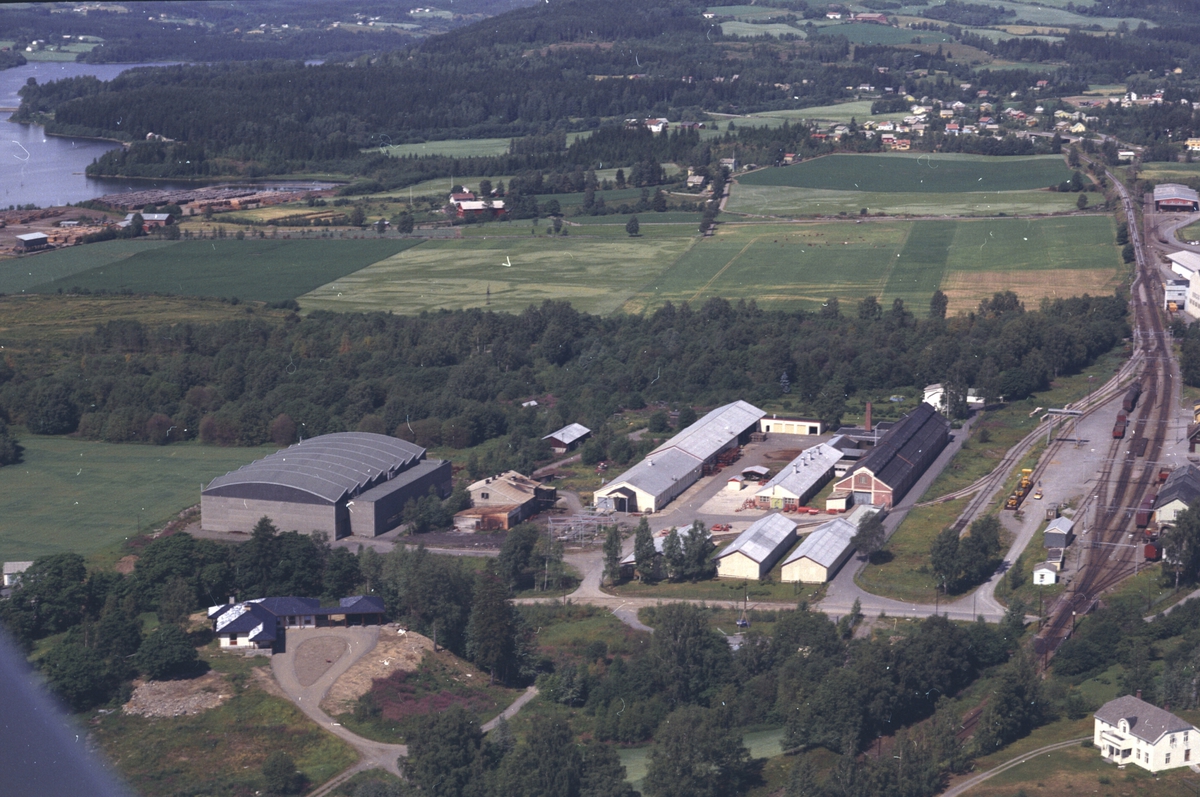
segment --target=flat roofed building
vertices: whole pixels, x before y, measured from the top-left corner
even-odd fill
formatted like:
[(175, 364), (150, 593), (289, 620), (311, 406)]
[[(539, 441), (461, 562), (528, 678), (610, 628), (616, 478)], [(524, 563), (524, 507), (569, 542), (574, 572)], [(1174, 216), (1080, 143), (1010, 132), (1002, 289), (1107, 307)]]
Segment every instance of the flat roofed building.
[(759, 421), (766, 413), (743, 400), (714, 409), (651, 452), (647, 457), (596, 491), (593, 497), (598, 508), (622, 512), (654, 512), (660, 510), (699, 479), (705, 465), (714, 463), (720, 454), (748, 439), (751, 432), (757, 430)]
[(779, 514), (770, 514), (756, 521), (717, 555), (717, 576), (724, 578), (759, 579), (767, 574), (796, 538), (796, 523)]
[(1171, 183), (1165, 183), (1154, 186), (1153, 199), (1156, 211), (1195, 211), (1200, 210), (1200, 194), (1195, 190), (1183, 185)]
[(1074, 521), (1065, 517), (1058, 517), (1050, 522), (1044, 531), (1044, 547), (1061, 549), (1067, 547), (1073, 539), (1073, 533)]
[(1158, 525), (1174, 524), (1179, 514), (1200, 499), (1200, 468), (1189, 464), (1173, 470), (1164, 483), (1154, 503), (1155, 520)]
[(922, 402), (918, 407), (893, 426), (865, 456), (835, 485), (834, 490), (839, 492), (848, 491), (852, 493), (854, 503), (874, 504), (890, 508), (905, 495), (949, 442), (949, 422), (930, 405)]
[(824, 426), (820, 420), (804, 418), (782, 418), (774, 415), (770, 418), (763, 417), (759, 423), (760, 431), (764, 433), (807, 435), (820, 435), (824, 433)]
[(567, 453), (575, 448), (590, 436), (591, 430), (579, 423), (572, 423), (542, 438), (548, 441), (553, 452), (557, 454)]
[(1133, 696), (1127, 695), (1105, 703), (1094, 715), (1094, 744), (1099, 749), (1104, 760), (1123, 765), (1133, 763), (1152, 772), (1189, 766), (1197, 762), (1198, 731), (1195, 726), (1171, 713)]
[(789, 463), (756, 493), (756, 501), (760, 508), (786, 509), (798, 507), (808, 502), (824, 485), (833, 476), (836, 463), (843, 457), (843, 453), (835, 444), (842, 438), (836, 437), (830, 441), (807, 449)]
[[(1164, 309), (1169, 310), (1177, 310), (1185, 307), (1187, 299), (1187, 295), (1190, 281), (1186, 279), (1178, 279), (1174, 280), (1164, 280)], [(1174, 303), (1174, 307), (1170, 306)]]
[(791, 583), (825, 583), (833, 577), (854, 551), (853, 540), (857, 533), (857, 527), (843, 518), (836, 518), (818, 527), (805, 537), (792, 553), (786, 558), (782, 566), (781, 581)]
[(431, 488), (443, 497), (449, 494), (452, 481), (449, 461), (425, 459), (425, 450), (408, 442), (378, 434), (352, 432), (325, 435), (305, 440), (217, 478), (201, 491), (202, 529), (217, 531), (249, 531), (265, 515), (281, 530), (295, 530), (305, 533), (321, 531), (336, 539), (350, 535), (375, 536), (395, 528), (401, 522), (403, 507), (409, 500), (426, 496)]

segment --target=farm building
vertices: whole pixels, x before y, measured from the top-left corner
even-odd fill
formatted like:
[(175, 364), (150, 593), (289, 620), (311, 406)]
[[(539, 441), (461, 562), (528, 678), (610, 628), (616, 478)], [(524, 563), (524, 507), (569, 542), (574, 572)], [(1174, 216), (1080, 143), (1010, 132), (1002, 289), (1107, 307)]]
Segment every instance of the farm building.
[(1035, 566), (1033, 572), (1033, 583), (1036, 585), (1052, 585), (1057, 583), (1058, 568), (1048, 562), (1042, 562)]
[(1156, 211), (1175, 211), (1192, 212), (1200, 210), (1200, 196), (1195, 190), (1183, 185), (1171, 183), (1164, 183), (1155, 186), (1153, 192), (1153, 199)]
[(1126, 695), (1110, 701), (1095, 712), (1093, 741), (1105, 760), (1122, 765), (1132, 762), (1152, 772), (1193, 765), (1198, 759), (1194, 752), (1200, 740), (1200, 731), (1190, 723), (1135, 696)]
[(871, 450), (834, 487), (835, 492), (850, 492), (853, 496), (853, 503), (875, 504), (890, 508), (905, 495), (939, 454), (949, 441), (949, 422), (929, 404), (922, 403), (887, 432)]
[(591, 430), (579, 423), (572, 423), (542, 438), (548, 441), (552, 451), (556, 454), (562, 454), (567, 453), (577, 447), (591, 435)]
[(698, 480), (706, 467), (715, 464), (721, 455), (747, 441), (765, 412), (743, 401), (738, 401), (714, 409), (651, 452), (646, 458), (615, 478), (608, 484), (595, 491), (594, 499), (598, 508), (624, 512), (654, 512), (661, 509)]
[(794, 509), (807, 503), (833, 475), (834, 467), (844, 454), (835, 444), (841, 438), (835, 438), (829, 442), (817, 445), (804, 451), (787, 465), (755, 494), (759, 508)]
[(467, 528), (466, 524), (459, 520), (474, 521), (473, 529), (488, 530), (509, 529), (541, 511), (547, 505), (553, 505), (557, 498), (556, 491), (512, 470), (498, 475), (477, 481), (468, 487), (473, 507), (456, 514), (456, 528)]
[(505, 216), (506, 210), (503, 200), (457, 200), (452, 203), (454, 207), (455, 213), (458, 218), (475, 217), (494, 217), (499, 218)]
[(449, 461), (426, 459), (424, 449), (402, 440), (378, 434), (351, 432), (325, 435), (303, 441), (214, 479), (201, 493), (202, 529), (214, 531), (250, 531), (261, 517), (268, 517), (279, 529), (326, 533), (335, 539), (351, 535), (373, 537), (399, 526), (404, 506), (409, 500), (426, 496), (431, 488), (444, 498), (451, 489), (451, 470)]
[(810, 435), (818, 435), (823, 434), (824, 428), (821, 420), (802, 418), (780, 418), (775, 414), (770, 418), (763, 417), (759, 423), (759, 430), (763, 433)]
[(723, 578), (760, 579), (771, 570), (775, 563), (787, 550), (795, 539), (796, 523), (780, 514), (770, 514), (756, 521), (717, 555), (717, 576)]
[(20, 251), (27, 252), (35, 251), (50, 247), (50, 241), (49, 236), (44, 233), (28, 233), (16, 236), (17, 246)]
[(1074, 521), (1064, 517), (1059, 517), (1050, 522), (1044, 531), (1044, 548), (1066, 548), (1073, 539), (1073, 531)]
[(21, 575), (34, 563), (31, 561), (15, 561), (11, 562), (4, 562), (2, 566), (2, 582), (0, 582), (0, 586), (7, 588), (15, 587), (20, 581)]
[(809, 534), (786, 559), (782, 567), (781, 581), (791, 583), (824, 583), (830, 580), (851, 555), (854, 549), (853, 539), (857, 535), (858, 527), (844, 518), (836, 518), (818, 527)]
[(337, 606), (322, 607), (319, 599), (291, 597), (265, 598), (238, 603), (219, 604), (208, 608), (207, 615), (223, 649), (229, 648), (267, 650), (273, 649), (282, 631), (288, 628), (307, 628), (333, 626), (377, 625), (383, 622), (385, 610), (382, 598), (372, 596), (354, 596), (340, 599)]
[(1173, 524), (1180, 513), (1196, 502), (1200, 495), (1200, 468), (1189, 464), (1172, 471), (1164, 483), (1153, 505), (1155, 522), (1160, 525)]

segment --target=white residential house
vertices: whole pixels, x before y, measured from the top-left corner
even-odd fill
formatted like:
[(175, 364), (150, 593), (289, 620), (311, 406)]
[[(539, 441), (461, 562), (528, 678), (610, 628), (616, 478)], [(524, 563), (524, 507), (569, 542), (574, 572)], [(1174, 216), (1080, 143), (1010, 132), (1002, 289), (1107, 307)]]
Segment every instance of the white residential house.
[(1124, 765), (1132, 762), (1152, 773), (1191, 765), (1197, 761), (1196, 749), (1200, 740), (1200, 732), (1190, 723), (1137, 697), (1127, 695), (1108, 702), (1094, 713), (1094, 742), (1105, 760)]

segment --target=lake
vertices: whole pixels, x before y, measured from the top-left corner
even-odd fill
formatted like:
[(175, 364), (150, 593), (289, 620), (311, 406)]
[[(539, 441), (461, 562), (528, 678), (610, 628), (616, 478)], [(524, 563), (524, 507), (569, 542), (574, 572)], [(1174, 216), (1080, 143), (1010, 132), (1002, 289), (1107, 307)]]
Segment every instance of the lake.
[[(166, 188), (190, 187), (195, 184), (167, 181), (137, 181), (87, 178), (84, 171), (93, 160), (117, 146), (112, 142), (46, 136), (40, 126), (18, 124), (7, 121), (8, 113), (0, 112), (0, 181), (0, 208), (29, 204), (47, 207), (74, 203), (108, 194), (155, 187)], [(18, 91), (31, 77), (42, 83), (69, 77), (92, 75), (102, 80), (109, 80), (126, 70), (142, 66), (160, 66), (164, 64), (87, 64), (67, 62), (31, 62), (24, 66), (0, 71), (0, 107), (16, 108), (20, 102)]]

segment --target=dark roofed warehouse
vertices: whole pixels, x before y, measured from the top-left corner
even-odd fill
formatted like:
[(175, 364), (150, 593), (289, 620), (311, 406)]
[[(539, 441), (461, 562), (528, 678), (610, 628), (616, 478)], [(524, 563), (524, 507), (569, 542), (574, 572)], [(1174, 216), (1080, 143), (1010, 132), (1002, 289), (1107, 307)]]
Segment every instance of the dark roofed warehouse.
[(432, 486), (444, 498), (451, 488), (451, 469), (449, 461), (425, 459), (425, 450), (408, 442), (384, 435), (354, 432), (324, 435), (301, 442), (215, 479), (201, 493), (202, 528), (214, 531), (248, 531), (265, 515), (279, 528), (307, 533), (321, 531), (335, 538), (351, 535), (374, 537), (398, 526), (406, 501), (424, 496)]
[(863, 457), (844, 478), (835, 484), (834, 490), (853, 492), (854, 504), (872, 504), (891, 507), (906, 494), (949, 442), (949, 421), (942, 416), (929, 404), (921, 403), (917, 408), (892, 427), (876, 446)]

